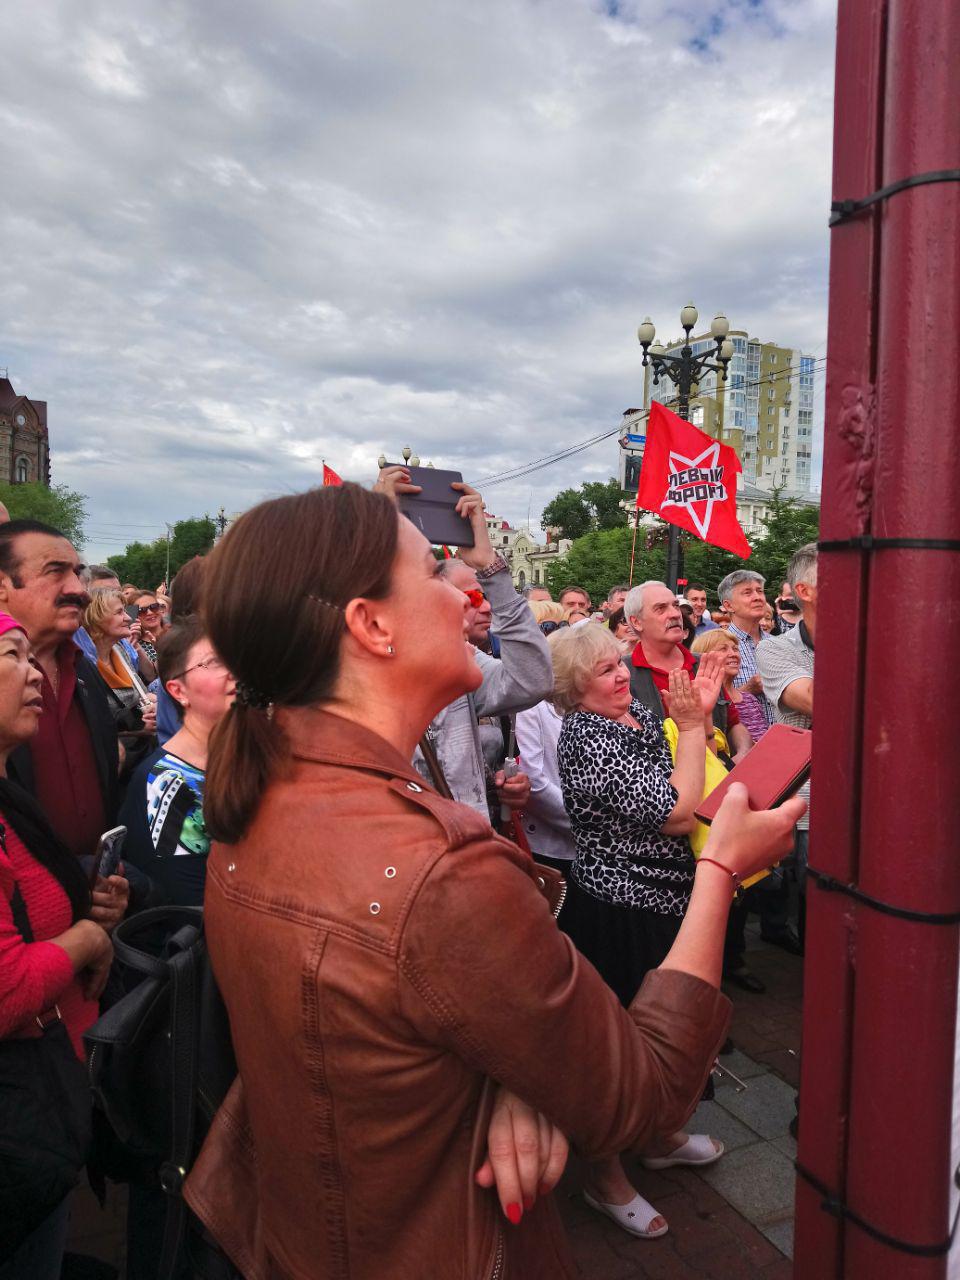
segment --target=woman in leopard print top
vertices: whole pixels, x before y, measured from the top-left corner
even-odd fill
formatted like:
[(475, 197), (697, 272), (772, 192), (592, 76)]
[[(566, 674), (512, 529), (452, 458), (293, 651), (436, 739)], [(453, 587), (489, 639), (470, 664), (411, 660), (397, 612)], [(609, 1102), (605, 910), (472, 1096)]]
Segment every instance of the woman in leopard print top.
[(670, 750), (659, 719), (637, 700), (631, 700), (626, 715), (630, 718), (616, 720), (596, 711), (581, 709), (565, 716), (558, 744), (558, 759), (564, 798), (577, 848), (571, 877), (584, 891), (605, 902), (646, 909), (661, 915), (683, 917), (692, 885), (695, 865), (686, 835), (665, 833), (662, 829), (681, 799), (671, 780), (674, 768)]
[[(724, 676), (721, 658), (706, 656), (692, 685), (685, 670), (670, 672), (670, 710), (679, 730), (676, 765), (658, 718), (630, 695), (629, 674), (613, 636), (606, 629), (588, 624), (550, 637), (555, 675), (554, 703), (564, 718), (557, 749), (560, 782), (577, 851), (559, 924), (623, 1002), (629, 1006), (647, 972), (662, 963), (676, 938), (692, 890), (695, 863), (686, 835), (694, 826), (694, 809), (704, 793), (706, 739), (713, 741), (712, 711)], [(632, 1186), (618, 1157), (588, 1166), (586, 1200), (636, 1236), (656, 1236), (668, 1229), (663, 1218)], [(724, 1148), (705, 1135), (673, 1134), (647, 1156), (682, 1163), (711, 1163)]]

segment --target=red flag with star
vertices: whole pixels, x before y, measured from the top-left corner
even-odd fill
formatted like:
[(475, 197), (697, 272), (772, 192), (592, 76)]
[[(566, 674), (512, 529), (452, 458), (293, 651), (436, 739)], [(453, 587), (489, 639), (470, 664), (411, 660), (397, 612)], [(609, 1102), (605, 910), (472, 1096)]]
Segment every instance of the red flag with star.
[(717, 441), (657, 402), (652, 402), (647, 427), (647, 436), (637, 496), (637, 507), (650, 511), (707, 542), (746, 559), (752, 551), (737, 518), (736, 493), (741, 464), (734, 449)]
[(343, 484), (342, 478), (331, 468), (324, 462), (323, 465), (323, 476), (322, 483), (324, 487), (329, 486), (339, 486)]

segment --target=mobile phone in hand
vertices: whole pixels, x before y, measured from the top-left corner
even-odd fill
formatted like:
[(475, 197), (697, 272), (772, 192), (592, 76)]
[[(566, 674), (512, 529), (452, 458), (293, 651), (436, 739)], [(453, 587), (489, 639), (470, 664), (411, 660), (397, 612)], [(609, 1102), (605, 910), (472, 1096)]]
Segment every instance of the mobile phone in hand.
[(120, 863), (123, 843), (128, 829), (124, 826), (119, 826), (102, 833), (93, 860), (93, 867), (91, 877), (91, 885), (95, 885), (98, 877), (106, 878), (115, 874)]

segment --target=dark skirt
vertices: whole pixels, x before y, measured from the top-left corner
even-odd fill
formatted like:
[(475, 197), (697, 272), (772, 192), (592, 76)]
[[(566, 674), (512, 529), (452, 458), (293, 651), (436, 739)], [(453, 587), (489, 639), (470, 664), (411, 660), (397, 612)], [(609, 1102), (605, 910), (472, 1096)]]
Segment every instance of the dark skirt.
[(682, 921), (682, 916), (664, 915), (646, 909), (606, 902), (588, 893), (568, 877), (566, 898), (558, 919), (559, 926), (571, 939), (577, 948), (594, 966), (625, 1007), (631, 1003), (646, 973), (660, 965), (673, 945)]

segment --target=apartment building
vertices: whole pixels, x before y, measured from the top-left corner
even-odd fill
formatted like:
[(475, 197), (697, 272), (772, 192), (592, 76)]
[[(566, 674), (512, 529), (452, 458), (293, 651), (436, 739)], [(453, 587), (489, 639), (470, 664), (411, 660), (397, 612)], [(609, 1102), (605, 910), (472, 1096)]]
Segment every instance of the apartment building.
[[(743, 464), (743, 480), (766, 489), (783, 486), (792, 492), (809, 493), (812, 486), (811, 466), (813, 435), (815, 358), (791, 348), (749, 337), (745, 331), (730, 331), (735, 351), (729, 365), (726, 384), (716, 372), (708, 371), (691, 395), (690, 420), (706, 433), (734, 447)], [(652, 399), (676, 409), (676, 389), (665, 377), (654, 387), (652, 367), (644, 370), (644, 408), (648, 411)], [(716, 345), (708, 333), (690, 338), (694, 354), (708, 353)], [(684, 344), (682, 338), (665, 345), (668, 354), (677, 353)]]

